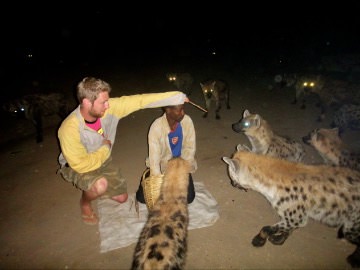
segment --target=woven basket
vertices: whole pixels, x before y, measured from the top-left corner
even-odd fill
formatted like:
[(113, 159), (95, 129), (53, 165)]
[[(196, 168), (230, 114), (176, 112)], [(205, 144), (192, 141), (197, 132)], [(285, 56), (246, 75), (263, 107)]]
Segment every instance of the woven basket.
[(146, 177), (146, 174), (150, 173), (149, 172), (149, 168), (147, 168), (144, 172), (142, 177), (142, 181), (141, 183), (143, 190), (145, 201), (148, 209), (151, 210), (153, 209), (154, 205), (159, 197), (160, 193), (161, 186), (163, 181), (163, 175), (150, 176)]

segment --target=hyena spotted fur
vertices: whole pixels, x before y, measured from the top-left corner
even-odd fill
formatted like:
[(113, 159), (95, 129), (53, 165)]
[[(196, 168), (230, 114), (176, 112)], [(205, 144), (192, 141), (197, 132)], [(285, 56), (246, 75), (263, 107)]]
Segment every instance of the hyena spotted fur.
[(329, 129), (323, 128), (312, 130), (309, 134), (303, 137), (303, 141), (307, 144), (315, 148), (326, 164), (346, 167), (360, 171), (360, 152), (355, 152), (350, 150), (343, 142), (339, 134), (339, 129), (335, 128)]
[(341, 133), (348, 129), (348, 128), (354, 130), (360, 130), (360, 105), (350, 104), (344, 104), (334, 113), (333, 120), (331, 124), (332, 127), (338, 127)]
[(69, 112), (75, 108), (75, 102), (72, 102), (65, 98), (65, 96), (61, 93), (51, 93), (47, 94), (32, 94), (26, 95), (18, 99), (11, 100), (3, 105), (3, 109), (7, 112), (18, 118), (24, 118), (32, 122), (36, 130), (36, 142), (39, 143), (43, 142), (43, 118), (49, 116), (54, 115), (58, 115), (62, 119), (66, 117)]
[(293, 140), (289, 138), (279, 136), (274, 132), (266, 120), (265, 120), (258, 114), (251, 114), (246, 108), (243, 113), (243, 117), (237, 122), (232, 124), (232, 129), (236, 132), (245, 134), (249, 140), (252, 148), (251, 151), (255, 153), (262, 154), (298, 162), (302, 161), (303, 157), (305, 156), (305, 152), (304, 148), (302, 144)]
[(159, 197), (152, 210), (148, 213), (148, 218), (141, 232), (136, 246), (132, 265), (132, 269), (184, 269), (187, 247), (187, 238), (189, 219), (187, 197), (190, 167), (189, 163), (181, 158), (173, 158), (168, 163)]
[(169, 82), (176, 87), (177, 90), (181, 91), (187, 95), (187, 96), (191, 96), (194, 80), (191, 74), (187, 73), (168, 73), (166, 76)]
[(228, 164), (228, 171), (233, 185), (258, 192), (266, 198), (280, 217), (280, 221), (272, 225), (264, 226), (252, 240), (252, 245), (258, 247), (263, 246), (267, 240), (276, 245), (282, 245), (292, 232), (297, 228), (306, 226), (309, 217), (331, 227), (338, 227), (338, 237), (347, 239), (351, 243), (356, 245), (356, 250), (346, 258), (352, 267), (360, 267), (360, 172), (343, 167), (337, 167), (326, 165), (308, 165), (301, 163), (297, 163), (250, 152), (244, 147), (239, 146), (237, 151), (232, 158), (223, 157), (224, 162)]
[(318, 75), (316, 76), (303, 76), (299, 78), (295, 86), (296, 94), (294, 99), (293, 104), (296, 104), (301, 97), (301, 107), (303, 110), (306, 106), (306, 99), (311, 95), (315, 95), (318, 99), (318, 105), (320, 108), (320, 114), (317, 121), (323, 121), (329, 108), (332, 107), (336, 109), (342, 105), (351, 103), (360, 104), (360, 85), (343, 80), (339, 80), (328, 77)]
[(229, 86), (227, 82), (223, 80), (209, 80), (201, 84), (200, 82), (200, 84), (203, 94), (205, 100), (205, 104), (207, 112), (204, 113), (203, 116), (205, 119), (208, 115), (208, 113), (212, 102), (215, 102), (215, 115), (216, 119), (220, 119), (221, 118), (219, 113), (222, 106), (222, 103), (225, 103), (227, 109), (230, 109), (230, 90)]

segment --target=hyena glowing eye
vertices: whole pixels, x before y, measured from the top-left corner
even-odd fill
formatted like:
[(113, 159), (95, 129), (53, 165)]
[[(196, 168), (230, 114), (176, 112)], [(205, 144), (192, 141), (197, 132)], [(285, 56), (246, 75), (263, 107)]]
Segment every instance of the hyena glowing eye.
[(250, 122), (249, 121), (245, 121), (244, 123), (243, 121), (243, 125), (245, 128), (250, 127)]
[(314, 87), (315, 83), (313, 82), (312, 81), (309, 85), (310, 87)]
[(307, 87), (308, 85), (307, 81), (306, 83), (305, 81), (303, 84), (304, 87)]
[(215, 90), (211, 89), (210, 91), (213, 92)]

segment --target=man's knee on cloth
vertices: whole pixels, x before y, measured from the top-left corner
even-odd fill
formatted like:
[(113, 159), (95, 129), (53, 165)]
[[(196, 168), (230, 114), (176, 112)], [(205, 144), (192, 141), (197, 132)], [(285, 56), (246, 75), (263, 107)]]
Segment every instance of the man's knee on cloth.
[(126, 202), (128, 198), (128, 194), (126, 193), (118, 195), (112, 197), (112, 199), (120, 203), (122, 203)]

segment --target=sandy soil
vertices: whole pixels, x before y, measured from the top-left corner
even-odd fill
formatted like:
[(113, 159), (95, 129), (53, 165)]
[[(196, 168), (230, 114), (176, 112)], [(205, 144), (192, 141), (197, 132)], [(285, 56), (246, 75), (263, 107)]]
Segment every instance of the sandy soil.
[[(246, 137), (232, 131), (231, 124), (239, 120), (245, 108), (264, 116), (278, 134), (286, 135), (298, 140), (315, 127), (327, 127), (329, 120), (319, 123), (315, 121), (319, 110), (312, 103), (305, 111), (291, 104), (294, 92), (290, 89), (270, 91), (267, 87), (272, 77), (260, 75), (241, 75), (240, 71), (213, 72), (209, 69), (202, 72), (193, 72), (195, 78), (194, 93), (190, 96), (193, 101), (203, 105), (199, 82), (212, 76), (227, 80), (231, 87), (231, 110), (221, 110), (222, 120), (215, 120), (214, 110), (211, 110), (207, 119), (202, 118), (202, 112), (188, 104), (186, 110), (193, 119), (197, 133), (197, 156), (199, 168), (194, 175), (194, 180), (203, 182), (219, 203), (220, 218), (213, 226), (189, 231), (186, 269), (350, 269), (344, 258), (355, 249), (353, 245), (336, 238), (337, 230), (312, 221), (305, 227), (294, 232), (282, 246), (275, 246), (270, 243), (261, 248), (251, 246), (251, 240), (264, 225), (269, 225), (278, 221), (277, 215), (262, 195), (252, 191), (245, 192), (231, 186), (227, 173), (227, 165), (221, 160), (221, 156), (231, 156), (237, 144), (242, 143), (248, 144)], [(7, 133), (1, 137), (3, 142), (10, 137), (11, 141), (1, 146), (0, 161), (1, 166), (0, 227), (0, 268), (7, 268), (37, 269), (130, 269), (134, 245), (104, 253), (99, 252), (100, 237), (98, 227), (83, 224), (80, 218), (79, 205), (80, 192), (56, 174), (59, 149), (56, 136), (56, 129), (60, 119), (54, 117), (46, 119), (45, 141), (40, 145), (36, 144), (30, 123), (22, 122), (10, 127)], [(112, 156), (118, 163), (128, 181), (128, 193), (136, 191), (140, 176), (144, 168), (144, 160), (147, 154), (146, 134), (151, 121), (162, 113), (159, 109), (151, 109), (136, 112), (119, 122), (117, 137)], [(164, 75), (171, 70), (154, 70), (137, 74), (114, 71), (110, 74), (98, 74), (113, 85), (113, 96), (134, 93), (164, 91), (169, 88)], [(320, 163), (320, 157), (307, 145), (305, 163)], [(358, 133), (347, 131), (343, 139), (359, 149)], [(70, 86), (78, 81), (72, 80)]]

